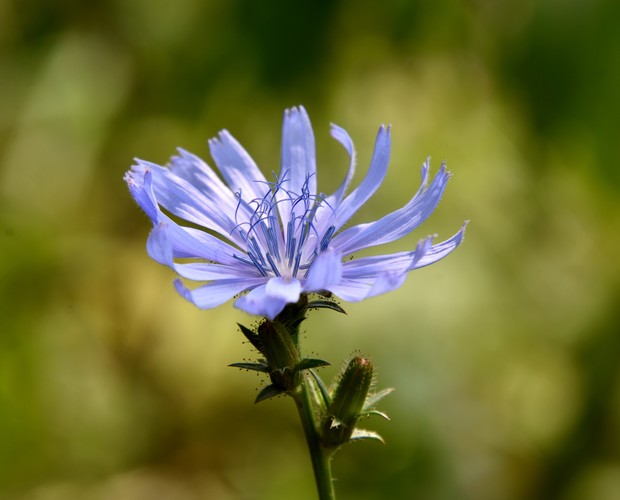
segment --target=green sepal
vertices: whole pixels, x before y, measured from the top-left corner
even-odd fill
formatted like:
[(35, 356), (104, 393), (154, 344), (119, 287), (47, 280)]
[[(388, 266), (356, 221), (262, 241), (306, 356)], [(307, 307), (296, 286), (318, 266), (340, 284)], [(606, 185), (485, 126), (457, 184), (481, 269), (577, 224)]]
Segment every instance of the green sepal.
[(347, 315), (346, 311), (338, 304), (329, 300), (324, 300), (319, 299), (308, 302), (304, 307), (306, 309), (321, 309), (321, 308), (334, 310), (335, 311)]
[(369, 395), (366, 400), (364, 404), (363, 411), (367, 412), (377, 403), (390, 393), (394, 391), (394, 388), (387, 388), (375, 393)]
[(385, 444), (384, 440), (379, 434), (375, 432), (357, 428), (352, 432), (350, 440), (353, 441), (368, 439), (380, 441), (383, 444)]
[(295, 366), (294, 371), (297, 372), (304, 370), (316, 368), (321, 367), (328, 366), (331, 364), (324, 360), (313, 358), (304, 358)]
[(272, 384), (263, 388), (259, 393), (256, 398), (254, 402), (255, 404), (267, 399), (277, 396), (283, 393), (284, 391)]
[(253, 346), (255, 348), (260, 352), (262, 352), (260, 339), (258, 334), (241, 324), (237, 323), (237, 324), (240, 329), (242, 333), (246, 338)]
[(243, 369), (249, 370), (266, 373), (269, 373), (270, 369), (266, 364), (262, 363), (239, 362), (237, 363), (232, 363), (227, 366)]

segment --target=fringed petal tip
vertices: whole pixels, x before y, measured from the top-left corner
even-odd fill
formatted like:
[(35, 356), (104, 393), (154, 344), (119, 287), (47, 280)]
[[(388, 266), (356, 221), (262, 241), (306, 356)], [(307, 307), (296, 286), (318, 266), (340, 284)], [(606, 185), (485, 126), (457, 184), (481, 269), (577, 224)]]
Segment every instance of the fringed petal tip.
[(159, 220), (159, 216), (160, 212), (152, 188), (152, 175), (150, 170), (147, 169), (142, 172), (138, 172), (131, 170), (126, 173), (124, 177), (133, 198), (155, 225)]
[(127, 184), (131, 187), (132, 184), (141, 186), (144, 182), (144, 177), (149, 168), (141, 165), (139, 159), (135, 159), (135, 162), (127, 172), (125, 173), (123, 178)]
[(227, 129), (223, 129), (218, 132), (216, 136), (212, 137), (207, 140), (207, 143), (210, 148), (216, 148), (221, 147), (223, 143), (233, 137), (231, 135)]
[(457, 233), (451, 238), (446, 241), (452, 241), (454, 244), (455, 248), (457, 247), (464, 241), (465, 237), (465, 233), (468, 225), (470, 221), (470, 219), (466, 219), (463, 223), (461, 227)]
[(430, 246), (420, 258), (416, 258), (410, 269), (411, 270), (427, 266), (436, 262), (444, 258), (457, 248), (463, 241), (466, 228), (470, 220), (466, 220), (459, 231), (449, 239), (437, 244)]
[(451, 177), (452, 179), (453, 174), (449, 169), (448, 171), (447, 161), (443, 160), (441, 165), (440, 167), (440, 171), (444, 176), (446, 181), (448, 181)]
[(126, 173), (132, 173), (138, 175), (144, 175), (149, 172), (153, 169), (161, 168), (161, 166), (149, 161), (138, 158), (134, 158), (134, 162), (131, 166), (131, 170)]
[(420, 170), (421, 176), (421, 185), (419, 191), (426, 189), (428, 183), (430, 168), (431, 157), (429, 156), (428, 156), (422, 165)]
[(452, 177), (452, 173), (447, 169), (447, 163), (444, 159), (441, 164), (439, 169), (435, 177), (439, 177), (441, 182), (446, 183)]
[(303, 105), (296, 105), (298, 106), (293, 106), (289, 108), (286, 108), (284, 112), (285, 118), (295, 118), (297, 114), (298, 115), (305, 115), (305, 117), (309, 119), (308, 116), (307, 112), (304, 107)]
[(460, 238), (458, 242), (459, 245), (464, 239), (465, 232), (467, 227), (470, 222), (470, 219), (466, 219), (462, 225), (460, 230), (459, 232)]

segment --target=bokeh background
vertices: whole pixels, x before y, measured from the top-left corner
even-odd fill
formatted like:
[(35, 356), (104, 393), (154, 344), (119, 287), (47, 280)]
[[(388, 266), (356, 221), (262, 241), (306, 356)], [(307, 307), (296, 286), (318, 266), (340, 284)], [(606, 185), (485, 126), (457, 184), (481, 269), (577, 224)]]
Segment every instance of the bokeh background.
[[(614, 0), (475, 0), (419, 1), (320, 0), (313, 2), (160, 0), (48, 1), (2, 0), (0, 14), (0, 498), (13, 500), (314, 499), (315, 493), (306, 448), (293, 404), (285, 398), (252, 405), (263, 379), (226, 366), (253, 355), (234, 325), (254, 320), (228, 304), (213, 311), (199, 311), (174, 293), (172, 272), (148, 259), (144, 247), (150, 224), (131, 199), (121, 178), (135, 156), (164, 164), (178, 145), (209, 159), (206, 140), (225, 127), (248, 149), (266, 173), (278, 169), (281, 119), (284, 108), (304, 103), (313, 121), (317, 141), (320, 185), (327, 193), (339, 184), (348, 164), (343, 149), (329, 137), (329, 121), (345, 127), (357, 143), (359, 182), (367, 167), (378, 125), (393, 124), (393, 156), (385, 184), (356, 217), (357, 222), (372, 220), (404, 204), (418, 187), (420, 164), (431, 154), (435, 170), (445, 158), (454, 176), (436, 213), (414, 235), (388, 249), (413, 249), (418, 239), (434, 232), (446, 239), (471, 218), (465, 244), (441, 263), (413, 273), (401, 290), (359, 304), (345, 305), (348, 317), (321, 310), (308, 320), (305, 350), (335, 363), (357, 350), (371, 356), (378, 367), (379, 385), (398, 388), (382, 405), (393, 421), (372, 420), (363, 424), (384, 435), (387, 444), (359, 443), (341, 450), (334, 463), (339, 498), (451, 500), (616, 500), (620, 494), (620, 46), (620, 3)], [(321, 371), (328, 379), (336, 368)]]

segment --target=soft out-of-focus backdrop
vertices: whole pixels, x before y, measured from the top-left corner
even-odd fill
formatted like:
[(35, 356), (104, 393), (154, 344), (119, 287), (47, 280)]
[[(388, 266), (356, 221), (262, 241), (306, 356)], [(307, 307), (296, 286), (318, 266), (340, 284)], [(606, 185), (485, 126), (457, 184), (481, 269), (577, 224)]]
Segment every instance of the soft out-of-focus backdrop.
[(348, 166), (344, 151), (329, 136), (330, 120), (346, 128), (357, 143), (360, 180), (368, 164), (377, 127), (386, 121), (393, 124), (393, 156), (386, 182), (355, 220), (370, 220), (404, 204), (418, 186), (420, 164), (431, 154), (434, 170), (446, 158), (454, 175), (439, 209), (413, 236), (390, 249), (409, 249), (430, 232), (448, 238), (466, 218), (472, 219), (464, 245), (442, 263), (413, 273), (400, 291), (345, 308), (349, 316), (319, 311), (307, 322), (306, 349), (337, 363), (356, 349), (372, 356), (379, 368), (379, 385), (398, 388), (382, 405), (393, 421), (369, 421), (366, 426), (382, 432), (388, 444), (361, 443), (342, 450), (334, 461), (338, 490), (342, 499), (616, 500), (620, 489), (620, 103), (620, 4), (614, 0), (518, 2), (488, 0), (410, 1), (322, 0), (317, 2), (104, 0), (100, 2), (3, 0), (0, 13), (0, 498), (13, 500), (312, 499), (315, 494), (305, 445), (292, 403), (287, 399), (251, 404), (262, 379), (225, 366), (252, 355), (234, 325), (252, 320), (229, 305), (203, 313), (178, 297), (171, 284), (173, 273), (145, 256), (148, 221), (131, 200), (121, 177), (136, 156), (163, 164), (179, 145), (209, 159), (206, 140), (226, 126), (267, 172), (278, 169), (282, 109), (304, 103), (316, 129), (320, 185), (325, 192), (336, 187)]

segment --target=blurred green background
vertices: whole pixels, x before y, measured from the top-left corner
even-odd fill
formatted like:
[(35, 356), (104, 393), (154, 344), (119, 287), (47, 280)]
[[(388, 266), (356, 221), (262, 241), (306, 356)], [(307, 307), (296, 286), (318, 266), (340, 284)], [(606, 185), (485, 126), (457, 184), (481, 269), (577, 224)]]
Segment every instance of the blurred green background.
[[(1, 500), (314, 499), (315, 493), (305, 444), (292, 401), (283, 399), (252, 405), (263, 379), (225, 366), (253, 355), (234, 324), (253, 320), (228, 304), (213, 311), (199, 311), (179, 297), (172, 287), (173, 273), (147, 258), (144, 244), (151, 225), (131, 199), (121, 178), (135, 156), (164, 164), (178, 145), (209, 159), (206, 140), (226, 126), (267, 172), (278, 169), (281, 119), (284, 108), (304, 103), (313, 121), (317, 141), (320, 185), (327, 193), (340, 183), (348, 163), (342, 148), (329, 137), (330, 120), (346, 128), (358, 146), (358, 182), (367, 168), (378, 125), (393, 123), (393, 157), (384, 185), (355, 219), (369, 221), (403, 205), (418, 187), (420, 165), (430, 153), (434, 171), (445, 158), (454, 175), (438, 211), (410, 237), (388, 249), (413, 249), (418, 239), (434, 232), (446, 239), (468, 218), (472, 219), (464, 245), (442, 263), (413, 273), (401, 290), (358, 304), (344, 304), (348, 317), (321, 310), (307, 322), (306, 350), (336, 364), (358, 348), (378, 364), (379, 385), (398, 388), (381, 406), (393, 419), (364, 423), (384, 435), (387, 446), (365, 442), (344, 448), (334, 460), (339, 499), (616, 500), (620, 490), (620, 58), (620, 3), (614, 0), (508, 0), (386, 1), (320, 0), (316, 2), (153, 0), (56, 1), (2, 0), (0, 7), (0, 494)], [(328, 379), (336, 368), (321, 371)]]

